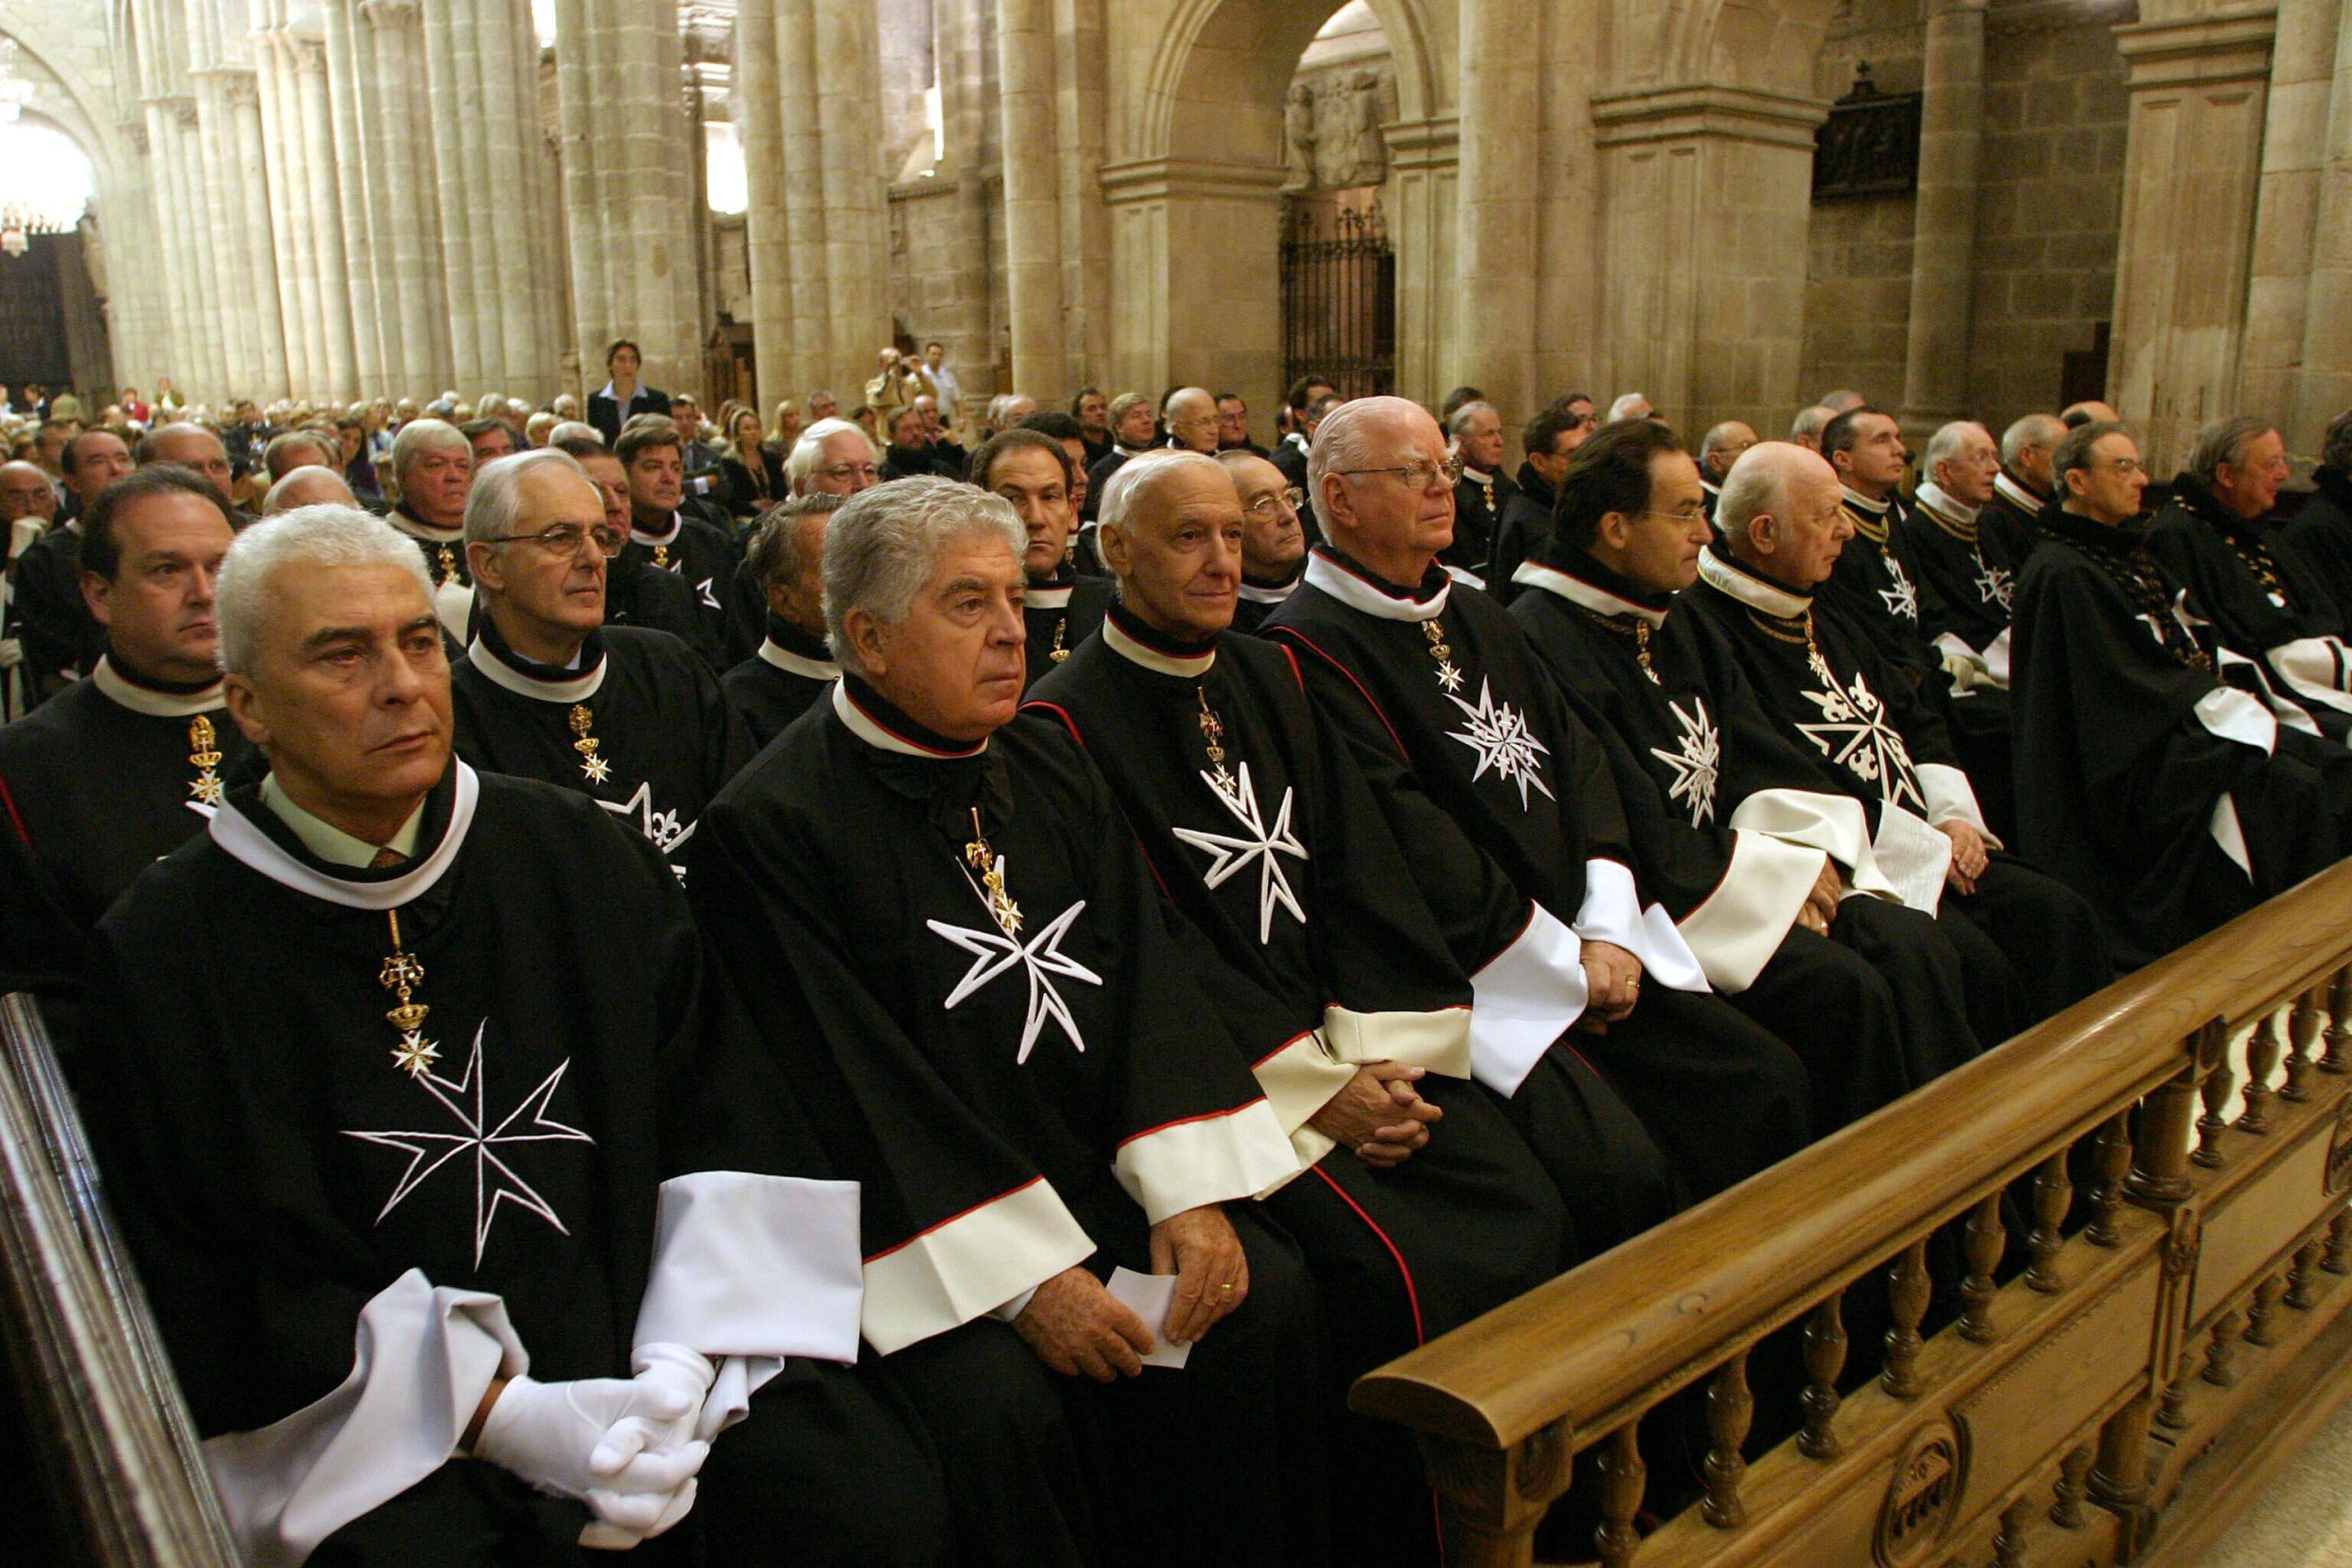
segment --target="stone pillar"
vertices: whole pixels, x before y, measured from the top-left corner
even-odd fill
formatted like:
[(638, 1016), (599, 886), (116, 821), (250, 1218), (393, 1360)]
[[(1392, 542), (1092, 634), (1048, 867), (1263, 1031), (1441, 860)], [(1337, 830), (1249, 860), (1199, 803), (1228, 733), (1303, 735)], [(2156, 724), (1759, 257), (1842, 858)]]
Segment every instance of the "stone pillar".
[(1675, 428), (1693, 432), (1734, 417), (1762, 430), (1779, 429), (1798, 400), (1815, 133), (1827, 113), (1819, 100), (1754, 89), (1713, 86), (1676, 86), (1595, 98), (1593, 115), (1601, 158), (1599, 353), (1589, 391), (1602, 398), (1639, 389)]
[[(989, 170), (1001, 160), (992, 132), (1001, 122), (989, 113), (988, 62), (992, 57), (983, 32), (980, 0), (943, 0), (937, 21), (945, 168), (955, 180), (956, 251), (959, 260), (950, 299), (942, 302), (950, 323), (946, 332), (964, 398), (966, 427), (975, 435), (989, 398), (1009, 389), (1000, 384), (992, 306), (994, 265), (986, 184)], [(1090, 375), (1105, 362), (1099, 358), (1089, 362)], [(1099, 189), (1088, 194), (1100, 205)]]
[(226, 333), (227, 318), (219, 307), (220, 282), (207, 208), (208, 198), (198, 103), (192, 96), (177, 96), (167, 100), (165, 118), (169, 154), (174, 164), (174, 201), (177, 250), (185, 279), (185, 321), (198, 355), (190, 369), (202, 391), (183, 389), (184, 398), (211, 401), (233, 395)]
[(1013, 389), (1048, 403), (1068, 393), (1062, 296), (1063, 257), (1056, 141), (1056, 81), (1050, 0), (997, 0), (996, 12), (1004, 181), (1004, 216)]
[(1534, 383), (1540, 73), (1541, 7), (1532, 0), (1462, 0), (1458, 220), (1459, 227), (1460, 354), (1451, 378), (1478, 385), (1501, 410), (1526, 409)]
[(2149, 19), (2115, 28), (2129, 73), (2130, 107), (2109, 400), (2142, 430), (2144, 460), (2160, 474), (2180, 461), (2199, 424), (2235, 411), (2245, 329), (2256, 207), (2262, 163), (2275, 12), (2241, 10), (2174, 17), (2186, 5), (2160, 6), (2152, 0), (2141, 13)]
[(335, 154), (335, 129), (331, 112), (326, 47), (319, 39), (288, 34), (286, 40), (294, 89), (294, 119), (303, 145), (302, 167), (310, 190), (309, 207), (316, 220), (314, 288), (318, 298), (316, 368), (324, 378), (324, 393), (345, 403), (379, 389), (375, 384), (362, 385), (356, 356), (355, 310), (346, 245), (346, 219)]
[[(536, 400), (555, 392), (554, 341), (544, 333), (546, 296), (559, 290), (553, 246), (535, 243), (544, 203), (538, 105), (535, 89), (537, 46), (528, 0), (499, 0), (479, 6), (475, 23), (483, 96), (480, 122), (481, 168), (493, 172), (478, 185), (475, 200), (487, 210), (487, 240), (474, 258), (478, 299), (493, 302), (498, 349), (497, 390)], [(484, 353), (489, 352), (492, 323), (483, 324)]]
[(1109, 69), (1103, 10), (1082, 0), (1054, 0), (1056, 47), (1059, 83), (1056, 102), (1055, 138), (1058, 155), (1064, 349), (1063, 389), (1073, 392), (1105, 362), (1109, 345), (1109, 217), (1102, 197), (1100, 174), (1107, 142), (1106, 88)]
[(419, 108), (418, 89), (424, 79), (424, 45), (417, 0), (363, 0), (360, 10), (371, 27), (375, 79), (372, 98), (377, 134), (371, 142), (372, 167), (384, 175), (379, 240), (389, 242), (389, 276), (398, 303), (387, 345), (398, 371), (400, 393), (425, 400), (445, 389), (454, 378), (446, 295), (441, 283), (438, 209), (429, 187), (434, 175), (429, 116)]
[(437, 254), (428, 263), (440, 269), (444, 282), (455, 384), (467, 400), (484, 389), (493, 371), (485, 362), (478, 335), (484, 312), (477, 302), (473, 260), (479, 250), (472, 226), (486, 203), (475, 199), (468, 171), (481, 113), (478, 78), (468, 92), (472, 39), (469, 36), (461, 51), (458, 31), (470, 32), (471, 0), (423, 0), (420, 14), (424, 45), (422, 117), (432, 129), (435, 149), (432, 171), (442, 217)]
[(872, 0), (811, 0), (818, 62), (818, 123), (823, 141), (821, 166), (832, 377), (848, 408), (867, 378), (875, 373), (876, 352), (888, 340), (890, 323), (886, 303), (888, 255), (887, 197), (879, 159), (880, 129), (877, 107), (879, 52)]
[(191, 396), (205, 372), (193, 299), (195, 265), (190, 231), (186, 228), (180, 201), (175, 117), (170, 100), (159, 97), (145, 99), (142, 107), (150, 152), (151, 185), (158, 256), (175, 256), (179, 265), (160, 267), (164, 297), (164, 329), (160, 345), (163, 354), (155, 373), (170, 377), (185, 396)]
[(227, 193), (240, 262), (239, 285), (254, 339), (259, 398), (285, 397), (291, 391), (285, 326), (280, 309), (281, 274), (276, 261), (264, 130), (255, 72), (242, 63), (222, 72), (221, 84), (230, 118), (223, 132), (232, 184)]
[(784, 173), (784, 130), (780, 111), (775, 0), (743, 0), (737, 16), (735, 99), (746, 174), (746, 239), (754, 340), (754, 381), (763, 426), (780, 400), (801, 397), (808, 389), (797, 385), (791, 336), (792, 284)]
[(1271, 287), (1236, 292), (1198, 258), (1214, 257), (1238, 275), (1272, 278), (1279, 265), (1282, 169), (1278, 164), (1249, 164), (1165, 158), (1107, 164), (1102, 176), (1113, 231), (1112, 291), (1114, 336), (1109, 378), (1119, 388), (1158, 389), (1176, 382), (1248, 389), (1277, 387), (1282, 370), (1279, 292)]
[[(822, 68), (816, 41), (814, 11), (809, 0), (776, 0), (776, 51), (785, 201), (783, 209), (791, 273), (791, 335), (795, 382), (804, 392), (833, 382), (831, 346), (828, 329), (831, 280), (825, 250), (825, 214), (820, 174), (824, 145), (818, 117), (818, 75)], [(834, 388), (844, 411), (859, 401), (857, 387)]]
[(2314, 452), (2329, 421), (2352, 405), (2352, 0), (2343, 0), (2335, 9), (2335, 49), (2327, 83), (2329, 101), (2324, 141), (2322, 145), (2302, 341), (2301, 375), (2289, 437), (2291, 450)]
[(370, 29), (359, 18), (356, 0), (325, 0), (322, 71), (330, 144), (328, 166), (334, 176), (334, 201), (341, 217), (341, 246), (352, 370), (357, 391), (368, 396), (397, 395), (386, 335), (392, 298), (380, 290), (378, 258), (368, 197), (371, 173), (369, 122), (365, 107), (372, 79), (371, 58), (366, 51)]
[[(310, 327), (317, 314), (314, 268), (302, 264), (300, 248), (314, 243), (315, 220), (308, 209), (309, 183), (300, 166), (303, 153), (298, 136), (288, 132), (287, 112), (290, 96), (282, 28), (264, 28), (250, 34), (262, 124), (266, 187), (280, 220), (269, 224), (271, 249), (281, 288), (273, 305), (279, 313), (286, 344), (288, 385), (294, 395), (317, 396), (318, 385), (311, 367)], [(306, 282), (313, 285), (306, 310), (301, 292)]]
[(195, 92), (196, 186), (211, 268), (209, 310), (220, 319), (225, 381), (220, 395), (233, 398), (258, 397), (259, 356), (249, 289), (243, 279), (238, 231), (242, 215), (234, 175), (226, 96), (220, 75), (209, 66), (189, 72)]
[(1903, 422), (1925, 431), (1964, 415), (1970, 405), (1967, 380), (1979, 169), (1984, 119), (1984, 0), (1928, 0)]
[(2311, 450), (2299, 442), (2318, 439), (2319, 427), (2299, 435), (2295, 420), (2305, 359), (2305, 332), (2318, 254), (2328, 239), (2318, 227), (2342, 6), (2339, 0), (2287, 0), (2278, 7), (2254, 225), (2238, 396), (2243, 407), (2280, 419), (2290, 451)]

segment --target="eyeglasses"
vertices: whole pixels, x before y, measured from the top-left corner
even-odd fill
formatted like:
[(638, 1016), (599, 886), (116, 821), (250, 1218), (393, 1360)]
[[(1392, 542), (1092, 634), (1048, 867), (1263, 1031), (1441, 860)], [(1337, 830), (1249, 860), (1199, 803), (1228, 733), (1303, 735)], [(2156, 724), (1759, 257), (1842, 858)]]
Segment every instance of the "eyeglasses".
[(1641, 515), (1661, 518), (1683, 529), (1690, 529), (1708, 520), (1702, 507), (1694, 507), (1681, 512), (1663, 512), (1646, 509)]
[(878, 481), (880, 470), (876, 465), (838, 464), (818, 470), (823, 477), (837, 482), (846, 480), (854, 477), (859, 478), (870, 484)]
[(1249, 517), (1261, 521), (1273, 515), (1277, 502), (1286, 504), (1295, 513), (1303, 508), (1306, 499), (1305, 492), (1297, 488), (1292, 487), (1261, 495), (1242, 509)]
[(564, 523), (555, 525), (536, 534), (521, 534), (492, 537), (482, 542), (495, 544), (524, 542), (537, 544), (552, 555), (566, 558), (577, 558), (584, 542), (593, 539), (600, 555), (607, 558), (617, 557), (628, 541), (623, 530), (605, 525), (586, 528), (577, 524)]
[(2110, 468), (2117, 473), (2127, 477), (2146, 471), (2137, 459), (2126, 458), (2104, 462), (2095, 462), (2086, 466), (2095, 468)]
[(1464, 462), (1457, 457), (1437, 465), (1423, 459), (1408, 465), (1351, 470), (1335, 470), (1343, 477), (1374, 474), (1394, 474), (1402, 476), (1408, 487), (1428, 490), (1441, 483), (1449, 488), (1458, 482), (1464, 471)]

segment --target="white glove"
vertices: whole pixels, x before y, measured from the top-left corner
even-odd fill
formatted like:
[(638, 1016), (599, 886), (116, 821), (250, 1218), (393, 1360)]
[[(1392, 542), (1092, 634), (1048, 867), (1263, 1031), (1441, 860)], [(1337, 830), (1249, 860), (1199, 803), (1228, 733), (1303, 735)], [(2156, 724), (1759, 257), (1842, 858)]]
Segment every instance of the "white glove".
[(473, 1455), (514, 1473), (538, 1489), (586, 1503), (602, 1518), (641, 1535), (662, 1522), (707, 1458), (709, 1445), (690, 1437), (701, 1399), (682, 1387), (673, 1369), (649, 1378), (582, 1380), (547, 1384), (521, 1375), (508, 1382), (484, 1420)]
[[(632, 1358), (636, 1385), (651, 1391), (665, 1409), (684, 1402), (688, 1414), (668, 1421), (644, 1415), (628, 1416), (611, 1428), (598, 1447), (599, 1455), (631, 1460), (639, 1452), (680, 1450), (695, 1440), (716, 1369), (707, 1359), (681, 1345), (656, 1342), (640, 1348)], [(592, 1486), (585, 1499), (597, 1517), (583, 1528), (578, 1543), (594, 1550), (624, 1551), (671, 1528), (691, 1510), (698, 1483), (690, 1477), (675, 1493), (632, 1493)]]
[(1970, 655), (1954, 651), (1945, 651), (1942, 661), (1943, 667), (1957, 691), (1966, 691), (1987, 683), (1988, 671), (1983, 662)]

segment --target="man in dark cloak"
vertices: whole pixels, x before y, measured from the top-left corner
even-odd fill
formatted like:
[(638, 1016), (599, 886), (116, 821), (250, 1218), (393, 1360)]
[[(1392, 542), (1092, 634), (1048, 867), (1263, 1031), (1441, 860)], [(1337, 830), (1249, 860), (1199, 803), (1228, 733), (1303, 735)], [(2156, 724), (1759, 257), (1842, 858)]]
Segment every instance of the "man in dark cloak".
[[(721, 657), (692, 590), (679, 574), (654, 570), (645, 553), (625, 550), (606, 559), (605, 625), (634, 626), (667, 632), (683, 639), (716, 669)], [(575, 435), (548, 444), (572, 456), (600, 493), (607, 524), (626, 540), (632, 524), (627, 475), (619, 461), (594, 436)]]
[[(1666, 426), (1644, 420), (1610, 426), (1587, 443), (1563, 481), (1557, 530), (1518, 571), (1524, 592), (1511, 608), (1570, 705), (1606, 747), (1645, 873), (1716, 991), (1798, 1051), (1811, 1072), (1817, 1122), (1826, 1132), (1865, 1115), (1977, 1053), (1962, 1001), (1960, 961), (1928, 918), (1867, 896), (1849, 898), (1830, 852), (1839, 837), (1827, 824), (1844, 815), (1852, 837), (1863, 814), (1855, 802), (1822, 792), (1774, 791), (1735, 810), (1717, 804), (1727, 750), (1759, 728), (1744, 685), (1719, 692), (1679, 660), (1666, 660), (1657, 635), (1676, 594), (1690, 585), (1712, 529), (1701, 501), (1701, 470)], [(1739, 758), (1745, 773), (1773, 765)]]
[(818, 701), (841, 672), (826, 641), (822, 601), (822, 548), (831, 516), (844, 502), (842, 496), (813, 492), (774, 507), (758, 524), (747, 543), (746, 561), (766, 594), (768, 606), (763, 642), (755, 654), (729, 671), (719, 682), (729, 705), (744, 721), (753, 750), (763, 747)]
[(119, 437), (106, 430), (88, 430), (71, 435), (62, 445), (59, 457), (68, 511), (59, 524), (28, 546), (13, 563), (14, 610), (24, 659), (28, 704), (39, 704), (74, 677), (87, 677), (103, 650), (105, 637), (82, 592), (81, 550), (88, 516), (103, 491), (133, 469), (130, 453)]
[(538, 779), (585, 794), (653, 845), (682, 877), (693, 860), (692, 843), (705, 806), (752, 753), (749, 735), (725, 701), (715, 677), (681, 642), (665, 633), (601, 626), (606, 548), (619, 548), (594, 487), (569, 456), (550, 449), (507, 458), (478, 477), (468, 510), (468, 546), (481, 600), (477, 636), (452, 671), (458, 753), (477, 768)]
[(1839, 551), (1854, 535), (1832, 470), (1818, 456), (1787, 444), (1765, 443), (1745, 455), (1726, 482), (1717, 514), (1728, 553), (1702, 555), (1699, 582), (1678, 604), (1666, 631), (1697, 660), (1736, 663), (1792, 747), (1815, 757), (1821, 784), (1860, 800), (1873, 816), (1872, 859), (1904, 903), (1932, 915), (1948, 903), (2005, 953), (2029, 1000), (2026, 1022), (2038, 1021), (2102, 987), (2112, 975), (2107, 948), (2090, 908), (2063, 885), (2001, 852), (1934, 711), (1903, 672), (1847, 615), (1815, 613), (1814, 593), (1831, 577)]
[(2123, 963), (2145, 964), (2332, 863), (2352, 847), (2346, 831), (2352, 756), (2280, 720), (2283, 701), (2262, 667), (2232, 651), (2146, 546), (2140, 517), (2146, 481), (2135, 444), (2120, 425), (2093, 421), (2070, 433), (2054, 457), (2062, 497), (2036, 523), (2041, 538), (2018, 581), (2014, 677), (2020, 754), (2036, 761), (2019, 772), (2021, 848), (2089, 898), (2109, 925)]
[(1010, 502), (1027, 531), (1023, 617), (1026, 634), (1026, 666), (1032, 684), (1063, 661), (1101, 626), (1113, 594), (1108, 580), (1079, 573), (1071, 558), (1071, 539), (1079, 520), (1069, 500), (1074, 471), (1060, 443), (1040, 432), (1016, 428), (991, 437), (972, 454), (968, 482)]
[(1245, 634), (1255, 632), (1270, 613), (1295, 592), (1303, 573), (1306, 545), (1303, 515), (1304, 495), (1266, 456), (1238, 447), (1216, 455), (1235, 486), (1244, 514), (1243, 559), (1231, 628)]
[(87, 605), (106, 641), (90, 676), (72, 683), (28, 716), (0, 728), (0, 831), (23, 845), (25, 881), (13, 894), (26, 913), (6, 934), (11, 973), (40, 979), (51, 1032), (70, 1046), (83, 942), (106, 910), (141, 871), (202, 829), (222, 797), (229, 772), (247, 750), (243, 735), (227, 718), (219, 668), (214, 592), (216, 574), (233, 536), (225, 508), (208, 481), (166, 464), (139, 471), (104, 491), (77, 522)]
[(2000, 468), (1993, 482), (1993, 495), (1977, 516), (1980, 537), (1992, 537), (2020, 567), (2035, 543), (2034, 525), (2041, 511), (2051, 503), (2052, 481), (2052, 460), (2056, 446), (2064, 438), (2068, 427), (2056, 416), (2043, 412), (2022, 415), (2003, 433), (2000, 446)]
[(386, 520), (415, 542), (434, 584), (435, 611), (453, 649), (463, 647), (471, 628), (474, 584), (467, 563), (462, 524), (473, 471), (471, 445), (455, 425), (435, 418), (419, 418), (403, 424), (394, 440), (390, 461), (399, 499)]
[[(1500, 1111), (1469, 1079), (1472, 990), (1414, 887), (1403, 856), (1335, 729), (1309, 705), (1289, 657), (1270, 643), (1229, 631), (1249, 528), (1224, 456), (1143, 454), (1118, 470), (1101, 513), (1101, 538), (1121, 591), (1102, 632), (1034, 688), (1029, 706), (1065, 724), (1103, 772), (1199, 961), (1203, 987), (1241, 1048), (1309, 1173), (1266, 1200), (1316, 1274), (1332, 1407), (1354, 1378), (1543, 1282), (1560, 1256), (1565, 1212), (1544, 1171)], [(1332, 1503), (1334, 1557), (1350, 1562), (1429, 1562), (1438, 1557), (1430, 1498), (1415, 1484), (1411, 1441), (1396, 1427), (1350, 1417)]]
[[(727, 613), (722, 600), (740, 561), (740, 551), (728, 531), (683, 505), (684, 444), (676, 426), (665, 420), (648, 418), (624, 430), (613, 449), (628, 478), (632, 516), (629, 552), (654, 570), (672, 572), (692, 591), (710, 649), (724, 649), (728, 636)], [(712, 663), (723, 667), (723, 654)]]
[(1292, 650), (1310, 695), (1347, 738), (1474, 984), (1474, 1017), (1519, 1015), (1518, 1053), (1473, 1063), (1481, 1081), (1509, 1099), (1523, 1134), (1559, 1176), (1583, 1245), (1616, 1239), (1580, 1181), (1602, 1190), (1629, 1179), (1606, 1123), (1615, 1096), (1595, 1104), (1574, 1066), (1587, 1057), (1635, 1113), (1692, 1198), (1713, 1194), (1806, 1144), (1812, 1133), (1805, 1070), (1787, 1046), (1716, 998), (1672, 920), (1642, 892), (1619, 798), (1600, 744), (1569, 712), (1510, 615), (1480, 592), (1462, 591), (1436, 559), (1452, 530), (1454, 494), (1442, 438), (1428, 413), (1403, 399), (1365, 399), (1341, 406), (1318, 430), (1312, 468), (1333, 544), (1315, 548), (1303, 587), (1268, 621), (1265, 634)]
[(75, 1080), (105, 1184), (204, 1443), (204, 1457), (246, 1562), (266, 1565), (585, 1563), (583, 1547), (636, 1548), (645, 1562), (927, 1563), (944, 1555), (937, 1483), (918, 1436), (856, 1374), (856, 1186), (830, 1178), (785, 1089), (723, 1007), (704, 1007), (700, 952), (681, 891), (647, 849), (578, 796), (453, 761), (447, 671), (425, 570), (398, 532), (359, 510), (320, 505), (251, 528), (223, 565), (219, 601), (231, 714), (270, 765), (111, 909), (94, 938), (88, 1036)]
[(2314, 490), (2285, 527), (2286, 543), (2304, 561), (2328, 598), (2341, 611), (2352, 603), (2352, 411), (2330, 422), (2323, 439), (2319, 463), (2312, 473)]
[[(952, 480), (916, 478), (867, 490), (833, 515), (825, 547), (826, 615), (844, 674), (823, 707), (780, 736), (712, 805), (692, 886), (698, 919), (729, 985), (761, 998), (759, 1025), (841, 1167), (863, 1185), (865, 1339), (925, 1412), (957, 1510), (959, 1563), (1289, 1563), (1314, 1560), (1323, 1528), (1313, 1314), (1299, 1256), (1248, 1200), (1300, 1174), (1279, 1119), (1193, 979), (1116, 804), (1083, 750), (1050, 719), (1014, 717), (1025, 680), (1020, 602), (1028, 536), (1006, 502)], [(1167, 1346), (1190, 1348), (1181, 1371), (1141, 1362)], [(1169, 1506), (1171, 1483), (1201, 1506)]]
[(1518, 568), (1551, 533), (1558, 485), (1575, 454), (1594, 431), (1589, 410), (1581, 414), (1556, 404), (1537, 414), (1522, 432), (1522, 447), (1526, 455), (1518, 474), (1514, 492), (1504, 502), (1489, 560), (1488, 591), (1506, 605), (1511, 603), (1521, 590), (1514, 578)]
[(2346, 642), (2345, 607), (2334, 603), (2301, 555), (2286, 543), (2275, 513), (2278, 493), (2290, 470), (2279, 432), (2260, 418), (2244, 416), (2213, 422), (2199, 431), (2171, 497), (2147, 529), (2145, 546), (2212, 624), (2221, 642), (2238, 657), (2264, 664), (2268, 679), (2309, 716), (2296, 725), (2340, 741), (2352, 734), (2352, 649)]
[(1454, 543), (1440, 556), (1444, 563), (1473, 574), (1481, 584), (1488, 581), (1488, 562), (1500, 516), (1516, 489), (1502, 469), (1505, 448), (1501, 415), (1483, 399), (1473, 399), (1454, 409), (1445, 423), (1459, 476), (1455, 482), (1456, 525)]

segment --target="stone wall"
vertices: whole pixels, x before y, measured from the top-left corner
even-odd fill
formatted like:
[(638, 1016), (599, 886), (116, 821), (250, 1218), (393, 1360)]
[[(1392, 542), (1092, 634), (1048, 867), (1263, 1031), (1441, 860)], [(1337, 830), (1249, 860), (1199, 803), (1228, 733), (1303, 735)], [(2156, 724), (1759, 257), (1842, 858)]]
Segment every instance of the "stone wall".
[[(1906, 195), (1815, 202), (1811, 211), (1801, 396), (1810, 399), (1828, 390), (1851, 388), (1889, 408), (1899, 406), (1904, 388), (1917, 199)], [(1921, 85), (1923, 22), (1918, 0), (1886, 0), (1851, 6), (1833, 26), (1815, 71), (1814, 87), (1818, 96), (1835, 101), (1854, 87), (1858, 64), (1866, 63), (1877, 90), (1886, 94), (1916, 93)], [(1760, 434), (1784, 434), (1783, 423)]]

